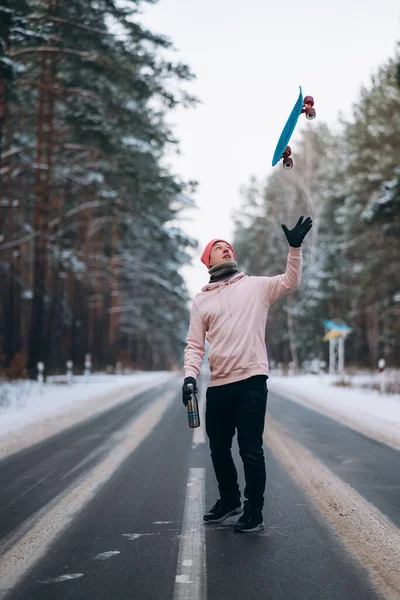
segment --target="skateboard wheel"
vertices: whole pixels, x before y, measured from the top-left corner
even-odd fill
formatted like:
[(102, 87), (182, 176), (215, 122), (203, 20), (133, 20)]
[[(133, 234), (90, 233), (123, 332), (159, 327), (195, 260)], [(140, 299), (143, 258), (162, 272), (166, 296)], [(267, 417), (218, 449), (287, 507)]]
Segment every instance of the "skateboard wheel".
[(292, 169), (293, 167), (293, 160), (290, 158), (288, 157), (283, 159), (283, 168), (287, 170)]
[(304, 99), (304, 105), (310, 105), (311, 107), (314, 106), (314, 101), (313, 97), (309, 96), (306, 96)]
[(290, 146), (287, 146), (284, 152), (283, 153), (282, 157), (288, 158), (291, 154), (291, 150)]
[(306, 114), (306, 118), (309, 120), (311, 120), (315, 118), (316, 116), (316, 112), (314, 108), (307, 108), (305, 112)]

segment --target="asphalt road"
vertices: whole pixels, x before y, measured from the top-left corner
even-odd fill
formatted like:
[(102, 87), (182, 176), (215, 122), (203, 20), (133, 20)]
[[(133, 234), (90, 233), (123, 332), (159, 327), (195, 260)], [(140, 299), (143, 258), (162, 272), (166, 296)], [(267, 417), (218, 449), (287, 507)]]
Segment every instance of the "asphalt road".
[[(17, 577), (0, 581), (0, 597), (15, 600), (84, 600), (89, 599), (186, 600), (326, 600), (396, 598), (397, 592), (385, 573), (380, 577), (352, 552), (342, 530), (336, 530), (277, 456), (266, 445), (267, 483), (264, 532), (255, 534), (234, 534), (233, 521), (220, 525), (202, 525), (201, 516), (204, 506), (210, 507), (218, 497), (206, 441), (202, 432), (189, 430), (180, 397), (180, 380), (176, 379), (165, 386), (148, 391), (101, 415), (0, 462), (0, 568), (13, 570), (18, 561)], [(391, 525), (399, 524), (400, 473), (398, 452), (359, 434), (328, 418), (284, 398), (269, 394), (267, 417), (278, 423), (284, 433), (303, 447), (339, 480), (347, 484)], [(139, 424), (144, 439), (123, 458), (101, 484), (95, 480), (94, 472), (105, 473), (107, 457), (117, 452), (120, 444), (132, 442), (128, 427)], [(165, 392), (169, 394), (165, 411), (150, 427), (146, 420), (158, 400)], [(45, 538), (51, 512), (63, 501), (63, 513), (52, 527), (56, 535)], [(69, 508), (68, 499), (79, 490), (91, 488), (78, 510)], [(33, 552), (29, 532), (34, 529), (47, 540)], [(234, 452), (243, 488), (242, 468), (235, 443)]]

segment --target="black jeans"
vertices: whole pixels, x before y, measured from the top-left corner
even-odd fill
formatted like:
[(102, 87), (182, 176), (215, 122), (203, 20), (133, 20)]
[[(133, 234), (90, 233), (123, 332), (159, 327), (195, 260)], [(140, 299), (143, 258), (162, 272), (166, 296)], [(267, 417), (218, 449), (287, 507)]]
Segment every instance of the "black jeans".
[(264, 493), (266, 481), (266, 473), (263, 446), (263, 434), (265, 419), (267, 399), (267, 377), (263, 375), (259, 375), (230, 384), (208, 388), (206, 396), (206, 430), (209, 440), (212, 460), (222, 502), (230, 506), (240, 500), (240, 492), (237, 479), (237, 472), (231, 453), (232, 441), (237, 429), (239, 451), (243, 462), (246, 486), (244, 491), (244, 495), (251, 507), (257, 509), (262, 509), (264, 504)]

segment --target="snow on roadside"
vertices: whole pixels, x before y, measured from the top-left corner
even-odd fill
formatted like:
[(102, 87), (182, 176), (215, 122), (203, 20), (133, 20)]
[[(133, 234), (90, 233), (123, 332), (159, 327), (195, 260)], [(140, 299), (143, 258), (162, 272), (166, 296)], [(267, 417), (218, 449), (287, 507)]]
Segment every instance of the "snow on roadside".
[(381, 394), (375, 390), (343, 387), (333, 385), (335, 377), (327, 375), (303, 375), (281, 376), (271, 374), (268, 384), (268, 389), (272, 392), (280, 393), (299, 403), (310, 407), (368, 436), (400, 450), (400, 395)]
[(64, 429), (116, 405), (143, 391), (167, 382), (177, 374), (167, 371), (141, 372), (130, 375), (117, 375), (93, 374), (87, 379), (83, 377), (76, 377), (71, 385), (56, 383), (47, 383), (41, 388), (37, 382), (29, 382), (14, 388), (7, 384), (0, 384), (0, 393), (6, 389), (11, 392), (11, 406), (7, 408), (0, 408), (0, 459), (49, 437)]

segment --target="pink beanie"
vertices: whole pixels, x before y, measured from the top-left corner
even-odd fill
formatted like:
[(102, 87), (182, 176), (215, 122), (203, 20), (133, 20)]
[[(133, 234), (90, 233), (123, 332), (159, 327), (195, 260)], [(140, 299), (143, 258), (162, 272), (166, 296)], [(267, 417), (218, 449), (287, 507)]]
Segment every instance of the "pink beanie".
[(231, 244), (228, 242), (222, 239), (217, 238), (212, 240), (206, 245), (206, 246), (202, 254), (200, 259), (203, 264), (208, 268), (210, 268), (210, 258), (211, 250), (213, 246), (216, 242), (222, 242), (227, 243), (230, 247), (233, 254), (234, 261), (236, 258), (235, 252)]

